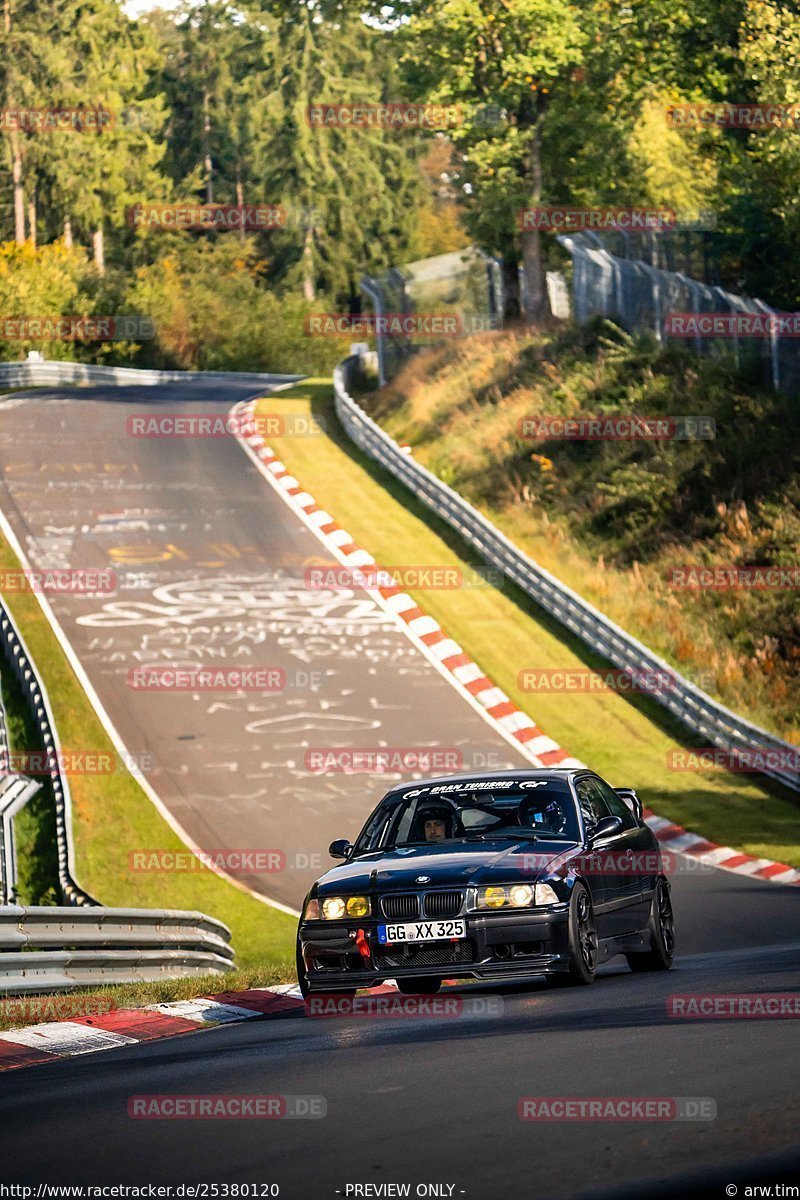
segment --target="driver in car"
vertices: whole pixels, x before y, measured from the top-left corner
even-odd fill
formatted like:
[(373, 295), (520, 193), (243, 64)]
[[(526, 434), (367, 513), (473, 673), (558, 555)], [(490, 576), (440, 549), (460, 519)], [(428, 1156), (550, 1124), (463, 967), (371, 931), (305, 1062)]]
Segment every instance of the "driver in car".
[(424, 832), (425, 840), (431, 842), (444, 842), (447, 838), (447, 826), (445, 820), (437, 817), (426, 818), (424, 825)]
[(454, 815), (450, 809), (442, 806), (430, 807), (425, 809), (422, 815), (422, 830), (424, 838), (427, 842), (441, 843), (453, 836)]

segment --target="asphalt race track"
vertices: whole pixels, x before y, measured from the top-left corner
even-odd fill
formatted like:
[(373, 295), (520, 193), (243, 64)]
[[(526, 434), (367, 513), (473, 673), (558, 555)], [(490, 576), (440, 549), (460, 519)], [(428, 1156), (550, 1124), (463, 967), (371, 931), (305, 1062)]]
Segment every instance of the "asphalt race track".
[[(440, 1195), (486, 1200), (522, 1197), (616, 1196), (689, 1195), (708, 1184), (707, 1196), (724, 1196), (724, 1184), (775, 1178), (800, 1180), (797, 1020), (678, 1020), (667, 1015), (668, 994), (798, 991), (800, 891), (713, 871), (674, 877), (674, 895), (681, 952), (672, 973), (633, 976), (623, 962), (609, 964), (589, 989), (551, 989), (541, 984), (496, 987), (490, 995), (503, 997), (503, 1013), (494, 1017), (315, 1018), (287, 1015), (7, 1073), (0, 1077), (1, 1174), (6, 1181), (62, 1183), (278, 1183), (281, 1197), (291, 1200), (336, 1200), (349, 1184), (410, 1183), (455, 1185)], [(522, 1122), (517, 1117), (517, 1102), (524, 1096), (704, 1097), (716, 1100), (717, 1119), (703, 1122)], [(323, 1095), (328, 1116), (314, 1120), (135, 1120), (126, 1115), (129, 1097), (174, 1094)], [(490, 996), (477, 984), (462, 990)]]
[[(308, 563), (336, 564), (320, 543), (264, 480), (233, 438), (137, 438), (127, 435), (128, 417), (165, 412), (225, 414), (249, 389), (214, 384), (214, 402), (194, 383), (167, 387), (83, 389), (66, 399), (39, 392), (3, 403), (0, 433), (0, 503), (33, 567), (115, 568), (118, 584), (116, 595), (50, 595), (50, 602), (131, 756), (195, 845), (212, 854), (222, 850), (277, 851), (280, 870), (236, 873), (243, 883), (296, 909), (313, 881), (329, 864), (326, 847), (335, 837), (354, 837), (383, 791), (409, 774), (316, 774), (307, 767), (306, 754), (326, 748), (441, 750), (444, 765), (432, 773), (522, 765), (525, 761), (449, 684), (414, 647), (395, 620), (361, 590), (308, 590), (303, 575)], [(177, 665), (279, 669), (286, 685), (271, 693), (143, 691), (129, 685), (129, 673), (139, 667)]]
[[(675, 970), (663, 975), (632, 975), (622, 959), (605, 966), (590, 989), (466, 984), (456, 995), (503, 999), (499, 1015), (314, 1018), (291, 1014), (0, 1074), (0, 1178), (8, 1184), (277, 1184), (284, 1200), (404, 1194), (378, 1186), (410, 1184), (409, 1194), (487, 1200), (572, 1197), (725, 1196), (725, 1185), (800, 1180), (797, 1019), (678, 1019), (668, 1014), (669, 995), (800, 991), (800, 890), (684, 863), (672, 883), (678, 941)], [(361, 595), (337, 597), (324, 614), (301, 588), (304, 561), (321, 558), (317, 544), (231, 442), (144, 442), (124, 437), (124, 416), (176, 399), (175, 390), (131, 389), (51, 402), (37, 397), (2, 410), (2, 505), (33, 561), (61, 552), (72, 567), (122, 562), (130, 573), (120, 597), (57, 597), (53, 604), (131, 752), (152, 749), (158, 766), (148, 778), (200, 845), (280, 845), (290, 854), (322, 852), (330, 837), (352, 833), (376, 796), (358, 775), (312, 779), (302, 770), (304, 750), (326, 738), (355, 746), (431, 744), (434, 711), (436, 743), (490, 756), (488, 767), (512, 762), (512, 752)], [(139, 694), (124, 684), (129, 666), (161, 656), (228, 656), (249, 629), (251, 661), (324, 671), (319, 690), (252, 697)], [(328, 1115), (317, 1120), (138, 1120), (127, 1116), (130, 1097), (176, 1095), (323, 1096)], [(716, 1118), (702, 1121), (521, 1121), (517, 1109), (522, 1097), (688, 1097), (714, 1101)], [(294, 904), (314, 869), (247, 881)], [(439, 1185), (439, 1192), (416, 1192), (418, 1185)]]

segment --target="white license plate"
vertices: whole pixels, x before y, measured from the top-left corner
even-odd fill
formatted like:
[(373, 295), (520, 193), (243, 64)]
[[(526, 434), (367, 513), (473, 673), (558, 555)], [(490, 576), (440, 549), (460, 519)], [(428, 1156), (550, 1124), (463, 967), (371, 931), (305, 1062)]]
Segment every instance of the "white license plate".
[(462, 938), (466, 936), (465, 922), (461, 920), (445, 920), (441, 921), (425, 921), (409, 923), (378, 925), (378, 937), (381, 944), (400, 942), (419, 942)]

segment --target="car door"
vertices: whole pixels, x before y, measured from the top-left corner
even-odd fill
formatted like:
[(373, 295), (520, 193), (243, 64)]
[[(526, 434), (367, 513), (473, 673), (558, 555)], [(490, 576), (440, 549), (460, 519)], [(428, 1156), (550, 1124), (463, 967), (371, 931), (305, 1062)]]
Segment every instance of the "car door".
[(593, 776), (592, 783), (600, 798), (612, 816), (618, 817), (622, 822), (621, 831), (608, 840), (607, 849), (612, 858), (611, 887), (616, 902), (611, 922), (616, 936), (644, 928), (647, 923), (647, 906), (644, 896), (645, 876), (651, 837), (647, 828), (640, 824), (625, 803), (607, 783), (598, 776)]
[(588, 774), (575, 779), (575, 789), (581, 811), (587, 842), (587, 849), (583, 857), (584, 861), (582, 873), (591, 893), (598, 935), (601, 938), (613, 937), (613, 888), (607, 872), (597, 867), (597, 861), (593, 855), (595, 845), (592, 840), (593, 832), (600, 820), (610, 814), (600, 794), (593, 784), (593, 777)]

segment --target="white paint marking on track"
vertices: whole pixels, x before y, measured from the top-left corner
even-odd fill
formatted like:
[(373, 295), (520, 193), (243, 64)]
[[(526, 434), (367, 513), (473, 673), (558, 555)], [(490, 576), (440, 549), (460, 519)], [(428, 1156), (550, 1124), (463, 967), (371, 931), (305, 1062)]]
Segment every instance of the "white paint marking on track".
[(1, 1036), (3, 1040), (57, 1055), (76, 1055), (95, 1052), (135, 1043), (138, 1039), (116, 1032), (97, 1029), (91, 1026), (70, 1022), (58, 1022), (56, 1023), (30, 1026), (23, 1029), (4, 1031)]
[(256, 1011), (239, 1006), (226, 1004), (207, 998), (196, 998), (188, 1000), (161, 1003), (147, 1006), (148, 1010), (159, 1012), (167, 1016), (179, 1017), (204, 1023), (209, 1022), (226, 1023), (263, 1015)]

